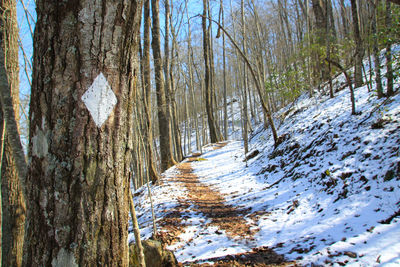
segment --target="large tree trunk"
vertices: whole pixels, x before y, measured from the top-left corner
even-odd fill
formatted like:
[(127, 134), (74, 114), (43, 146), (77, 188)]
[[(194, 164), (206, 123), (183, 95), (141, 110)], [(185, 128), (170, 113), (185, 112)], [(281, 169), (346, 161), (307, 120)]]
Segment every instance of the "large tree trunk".
[(207, 27), (207, 20), (208, 0), (203, 0), (203, 15), (202, 19), (203, 39), (203, 53), (205, 65), (205, 95), (206, 99), (205, 99), (207, 115), (209, 130), (209, 134), (211, 143), (215, 143), (221, 141), (218, 131), (215, 118), (214, 119), (213, 98), (212, 71), (211, 66), (210, 43), (210, 38), (209, 33)]
[(363, 63), (362, 62), (364, 54), (364, 51), (361, 37), (360, 32), (358, 16), (357, 5), (357, 1), (355, 0), (351, 0), (351, 7), (353, 22), (353, 30), (354, 38), (356, 46), (355, 65), (354, 77), (355, 79), (355, 88), (360, 87), (361, 87), (363, 83), (362, 72), (362, 67)]
[[(19, 179), (17, 168), (12, 152), (11, 144), (6, 136), (4, 149), (4, 156), (2, 164), (1, 185), (2, 207), (2, 266), (22, 266), (22, 257), (24, 237), (25, 215), (25, 203), (21, 185)], [(0, 4), (1, 22), (1, 45), (4, 51), (5, 65), (7, 73), (7, 78), (12, 97), (16, 121), (18, 121), (19, 99), (19, 75), (18, 52), (18, 31), (16, 11), (16, 1), (12, 0), (1, 0)]]
[[(26, 244), (24, 250), (24, 266), (128, 266), (128, 249), (129, 191), (129, 178), (133, 144), (132, 130), (133, 124), (133, 102), (138, 80), (137, 37), (140, 26), (142, 1), (69, 1), (37, 0), (37, 23), (35, 28), (33, 78), (30, 111), (29, 155), (31, 159), (27, 180), (27, 213)], [(106, 88), (116, 93), (113, 98), (111, 91), (105, 92)], [(106, 108), (103, 104), (116, 104)]]
[(153, 23), (152, 28), (152, 44), (154, 63), (154, 71), (156, 87), (157, 101), (158, 113), (159, 137), (160, 143), (161, 165), (161, 170), (164, 171), (172, 166), (176, 164), (176, 163), (173, 157), (172, 148), (171, 128), (169, 112), (169, 108), (166, 101), (166, 95), (164, 83), (163, 70), (163, 64), (161, 55), (160, 38), (159, 4), (159, 0), (151, 0), (152, 14), (152, 19)]

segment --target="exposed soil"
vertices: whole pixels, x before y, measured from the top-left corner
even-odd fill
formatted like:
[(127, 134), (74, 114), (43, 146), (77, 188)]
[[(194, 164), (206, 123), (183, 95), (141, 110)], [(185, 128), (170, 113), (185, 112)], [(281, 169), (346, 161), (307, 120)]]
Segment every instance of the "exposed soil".
[[(259, 248), (255, 248), (249, 252), (232, 255), (228, 255), (224, 257), (212, 258), (204, 261), (200, 261), (190, 262), (189, 265), (193, 267), (202, 266), (202, 267), (211, 266), (225, 267), (240, 266), (266, 267), (269, 266), (279, 267), (284, 266), (300, 266), (293, 262), (286, 262), (283, 256), (276, 253), (271, 249), (267, 247), (261, 247)], [(183, 262), (182, 266), (187, 266), (187, 264)], [(208, 263), (205, 263), (205, 261), (209, 262), (213, 262), (212, 264)]]
[[(189, 212), (200, 213), (212, 222), (204, 225), (206, 229), (209, 225), (217, 227), (216, 234), (225, 234), (230, 238), (251, 244), (254, 239), (254, 235), (260, 230), (256, 225), (258, 214), (252, 214), (248, 216), (254, 220), (250, 223), (243, 218), (252, 211), (248, 209), (242, 209), (226, 204), (224, 196), (217, 190), (204, 183), (200, 182), (199, 178), (194, 173), (191, 165), (193, 161), (201, 160), (199, 153), (176, 166), (179, 172), (175, 177), (169, 178), (169, 180), (177, 183), (188, 191), (187, 198), (178, 200), (179, 204), (175, 210), (171, 211), (161, 220), (160, 225), (164, 231), (160, 232), (159, 237), (163, 242), (169, 245), (179, 241), (179, 235), (184, 232), (187, 226), (182, 219), (190, 216)], [(272, 249), (265, 247), (255, 248), (249, 252), (217, 258), (209, 259), (207, 261), (215, 262), (214, 266), (286, 266), (284, 257), (275, 253)], [(208, 263), (195, 262), (193, 263), (184, 263), (185, 266), (213, 266)], [(222, 148), (226, 143), (213, 144), (214, 149)]]

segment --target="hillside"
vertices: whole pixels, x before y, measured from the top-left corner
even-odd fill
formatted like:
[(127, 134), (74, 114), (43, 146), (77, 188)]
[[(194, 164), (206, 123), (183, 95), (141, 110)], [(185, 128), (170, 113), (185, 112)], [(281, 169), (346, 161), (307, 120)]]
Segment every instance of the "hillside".
[[(351, 115), (350, 97), (348, 88), (335, 93), (334, 99), (318, 92), (311, 98), (304, 95), (276, 115), (280, 120), (279, 134), (285, 137), (285, 141), (275, 148), (269, 131), (260, 126), (251, 134), (250, 150), (260, 152), (246, 163), (244, 159), (242, 142), (232, 140), (216, 149), (214, 145), (205, 147), (201, 156), (189, 159), (165, 172), (161, 184), (151, 186), (159, 229), (180, 262), (216, 261), (219, 257), (252, 251), (261, 252), (272, 248), (274, 252), (284, 256), (285, 262), (295, 262), (302, 265), (311, 263), (327, 265), (331, 264), (365, 266), (385, 264), (389, 266), (400, 264), (400, 182), (400, 94), (388, 99), (377, 99), (376, 94), (365, 86), (355, 90), (357, 115)], [(143, 238), (151, 237), (151, 215), (147, 189), (141, 188), (134, 194)], [(334, 80), (335, 88), (341, 88), (345, 78), (341, 75)]]

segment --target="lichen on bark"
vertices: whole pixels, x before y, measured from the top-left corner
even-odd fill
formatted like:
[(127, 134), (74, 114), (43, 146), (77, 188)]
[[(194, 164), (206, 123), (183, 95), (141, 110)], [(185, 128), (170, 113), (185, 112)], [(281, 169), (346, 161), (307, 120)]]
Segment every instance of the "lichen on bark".
[[(31, 161), (27, 182), (29, 190), (28, 201), (33, 204), (28, 206), (27, 238), (29, 243), (25, 247), (24, 262), (39, 266), (46, 266), (68, 264), (65, 266), (127, 266), (128, 262), (128, 190), (123, 189), (128, 186), (130, 160), (132, 116), (128, 108), (132, 101), (137, 79), (137, 39), (142, 1), (125, 1), (99, 0), (93, 1), (77, 0), (64, 2), (49, 0), (37, 0), (38, 17), (35, 31), (34, 44), (33, 82), (31, 99), (29, 156)], [(118, 100), (111, 114), (100, 127), (94, 122), (81, 97), (100, 73), (103, 73)]]

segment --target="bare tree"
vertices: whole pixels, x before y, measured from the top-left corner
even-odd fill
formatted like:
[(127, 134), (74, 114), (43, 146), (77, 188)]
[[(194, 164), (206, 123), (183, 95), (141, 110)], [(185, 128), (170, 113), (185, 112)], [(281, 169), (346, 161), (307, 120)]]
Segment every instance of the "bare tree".
[(186, 16), (188, 28), (187, 45), (187, 57), (189, 77), (189, 92), (193, 107), (192, 108), (192, 119), (194, 122), (196, 141), (196, 147), (198, 151), (201, 151), (201, 141), (199, 128), (198, 119), (197, 109), (198, 109), (195, 97), (194, 88), (194, 70), (193, 72), (194, 58), (193, 53), (192, 42), (191, 25), (188, 12), (187, 2), (188, 0), (185, 1)]
[(176, 164), (176, 163), (173, 157), (172, 146), (171, 128), (169, 112), (169, 108), (166, 101), (166, 96), (163, 73), (162, 72), (163, 68), (163, 64), (161, 55), (160, 38), (159, 6), (159, 0), (151, 0), (152, 14), (152, 44), (154, 63), (154, 71), (156, 87), (158, 114), (159, 136), (160, 143), (161, 165), (161, 170), (163, 171), (167, 169)]
[(154, 161), (153, 150), (153, 140), (152, 119), (151, 112), (152, 114), (151, 95), (151, 80), (150, 57), (150, 30), (151, 26), (150, 7), (150, 0), (144, 0), (144, 29), (143, 40), (144, 38), (143, 47), (143, 55), (141, 60), (142, 66), (142, 75), (144, 102), (144, 108), (146, 116), (146, 124), (145, 139), (147, 155), (147, 171), (151, 181), (155, 182), (158, 181), (159, 177), (157, 173)]
[[(225, 38), (225, 34), (223, 34), (223, 45), (223, 93), (224, 113), (224, 139), (227, 140), (228, 138), (228, 118), (227, 99), (227, 88), (226, 59), (226, 51)], [(223, 5), (223, 0), (221, 0), (220, 3), (220, 9), (222, 20), (222, 26), (225, 27), (225, 17)], [(218, 30), (220, 29), (219, 27)]]
[(216, 121), (214, 117), (213, 100), (214, 90), (212, 82), (212, 75), (211, 62), (212, 60), (210, 52), (210, 33), (207, 26), (207, 16), (208, 4), (209, 6), (208, 0), (203, 0), (203, 14), (202, 18), (203, 40), (203, 52), (205, 68), (205, 100), (208, 122), (210, 139), (213, 144), (221, 140), (221, 137), (219, 136)]
[[(247, 90), (248, 85), (247, 82), (247, 67), (245, 61), (243, 64), (243, 89), (242, 87), (243, 93), (243, 112), (242, 110), (243, 118), (243, 130), (242, 134), (244, 142), (244, 152), (245, 156), (247, 154), (249, 149), (248, 146), (249, 146), (248, 141), (248, 114), (247, 101), (248, 103)], [(246, 52), (247, 48), (246, 43), (246, 28), (245, 24), (244, 5), (244, 0), (241, 0), (241, 14), (242, 32), (243, 40), (242, 47), (244, 55), (246, 56)]]
[(371, 0), (370, 3), (372, 7), (372, 11), (371, 32), (373, 40), (372, 48), (373, 50), (374, 57), (374, 61), (375, 79), (378, 97), (378, 98), (382, 98), (383, 96), (383, 90), (381, 78), (381, 64), (379, 54), (378, 39), (377, 28), (377, 24), (378, 8), (379, 0)]
[[(315, 37), (318, 44), (323, 48), (326, 44), (326, 37), (327, 31), (326, 33), (328, 22), (328, 17), (326, 11), (325, 4), (326, 6), (326, 0), (322, 1), (318, 0), (312, 0), (312, 5), (315, 18)], [(323, 60), (323, 56), (322, 56), (320, 51), (317, 51), (316, 71), (319, 75), (319, 82), (328, 80), (329, 76), (329, 72), (326, 65)]]
[(355, 86), (356, 88), (362, 86), (363, 82), (362, 73), (362, 67), (363, 63), (362, 62), (364, 54), (364, 50), (360, 33), (359, 21), (358, 16), (357, 1), (355, 0), (351, 0), (351, 9), (353, 21), (353, 31), (355, 43), (356, 44), (355, 67), (354, 75), (355, 79)]
[(392, 51), (391, 47), (392, 43), (390, 35), (390, 30), (392, 26), (391, 4), (388, 0), (386, 3), (385, 14), (385, 26), (388, 32), (388, 37), (385, 38), (386, 46), (386, 50), (385, 54), (386, 60), (386, 67), (387, 89), (387, 97), (392, 96), (394, 95), (393, 82), (394, 80), (392, 62)]

